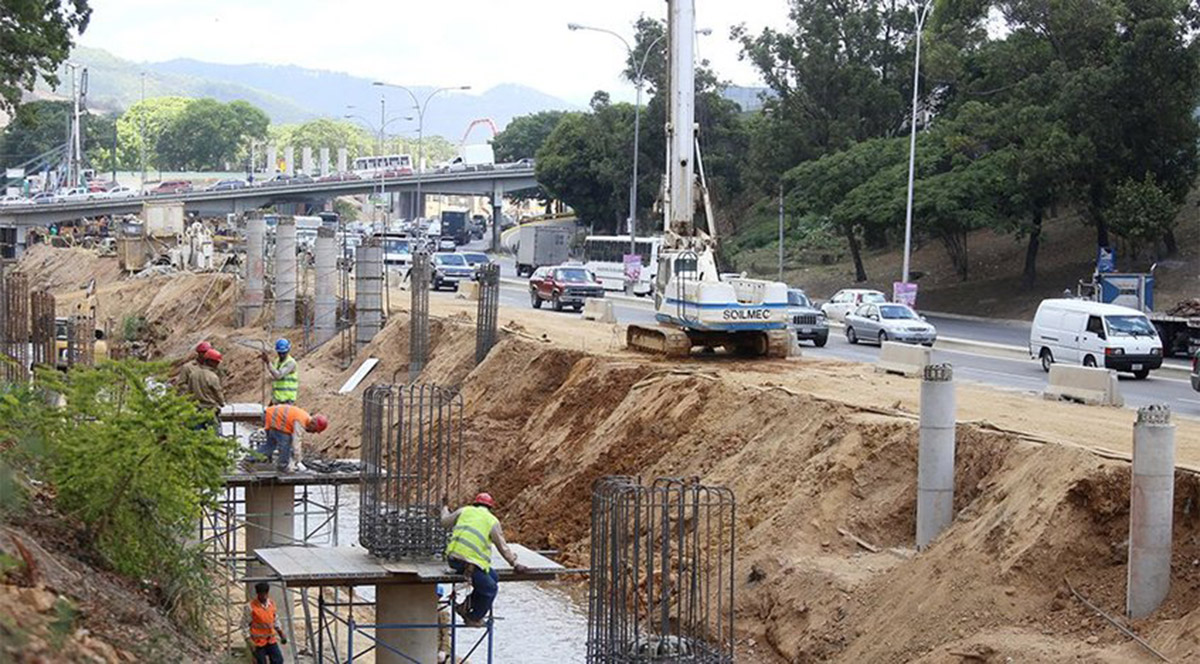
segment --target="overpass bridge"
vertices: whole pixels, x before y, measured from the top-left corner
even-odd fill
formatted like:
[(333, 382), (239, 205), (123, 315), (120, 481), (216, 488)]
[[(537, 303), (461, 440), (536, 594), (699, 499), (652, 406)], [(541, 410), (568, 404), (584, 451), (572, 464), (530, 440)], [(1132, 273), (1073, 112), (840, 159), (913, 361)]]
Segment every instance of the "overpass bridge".
[(485, 196), (492, 200), (495, 228), (499, 228), (500, 204), (505, 193), (534, 188), (537, 184), (533, 167), (513, 167), (488, 170), (442, 173), (428, 173), (381, 178), (334, 181), (316, 181), (298, 184), (263, 185), (223, 191), (195, 191), (181, 194), (147, 195), (115, 199), (100, 198), (47, 204), (12, 205), (0, 207), (0, 230), (5, 230), (17, 246), (24, 246), (25, 229), (86, 218), (140, 213), (144, 202), (178, 201), (184, 204), (186, 212), (195, 212), (205, 216), (217, 216), (284, 204), (308, 203), (321, 204), (337, 196), (369, 194), (379, 190), (381, 182), (386, 192), (415, 195), (419, 180), (422, 194), (468, 195)]

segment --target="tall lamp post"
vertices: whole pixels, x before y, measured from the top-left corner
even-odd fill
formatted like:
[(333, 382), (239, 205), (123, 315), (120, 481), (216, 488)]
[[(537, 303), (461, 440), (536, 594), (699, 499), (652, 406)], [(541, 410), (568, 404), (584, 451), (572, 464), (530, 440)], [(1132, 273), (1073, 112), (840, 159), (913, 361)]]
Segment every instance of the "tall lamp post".
[(423, 155), (423, 125), (425, 112), (430, 101), (437, 94), (448, 91), (464, 91), (472, 89), (470, 85), (441, 87), (434, 90), (427, 95), (423, 101), (419, 101), (416, 94), (406, 86), (388, 83), (383, 81), (374, 81), (373, 86), (393, 88), (402, 90), (408, 94), (413, 103), (414, 108), (417, 112), (418, 126), (418, 155), (415, 206), (414, 219), (421, 210), (422, 193)]
[[(382, 94), (380, 101), (380, 123), (376, 132), (374, 124), (361, 115), (349, 114), (344, 115), (343, 119), (355, 119), (363, 123), (377, 135), (377, 152), (379, 156), (384, 157), (385, 132), (386, 126), (397, 120), (411, 121), (413, 116), (394, 116), (386, 119), (386, 103)], [(380, 173), (380, 197), (383, 198), (386, 194), (386, 168), (381, 168)], [(346, 105), (347, 110), (355, 110), (355, 105)]]
[(908, 284), (910, 273), (910, 262), (912, 231), (914, 174), (915, 170), (915, 144), (917, 128), (917, 113), (918, 109), (921, 35), (925, 22), (932, 7), (932, 3), (928, 0), (917, 0), (913, 7), (916, 28), (915, 39), (915, 50), (912, 104), (910, 124), (910, 147), (907, 190), (905, 236), (902, 277), (902, 283)]

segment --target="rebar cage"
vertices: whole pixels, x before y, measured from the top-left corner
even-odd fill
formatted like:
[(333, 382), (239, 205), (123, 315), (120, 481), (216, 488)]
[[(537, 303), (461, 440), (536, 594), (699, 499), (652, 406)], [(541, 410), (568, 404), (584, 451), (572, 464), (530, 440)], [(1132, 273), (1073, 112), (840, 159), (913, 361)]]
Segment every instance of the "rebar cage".
[(411, 301), (409, 333), (409, 365), (410, 381), (415, 381), (428, 361), (429, 337), (429, 292), (431, 276), (430, 255), (423, 250), (414, 253), (410, 275)]
[(449, 529), (442, 526), (440, 510), (447, 496), (457, 496), (462, 460), (462, 399), (456, 390), (433, 385), (413, 384), (402, 386), (376, 384), (364, 392), (361, 456), (362, 464), (359, 534), (360, 543), (374, 556), (387, 560), (441, 556), (448, 541)]
[(37, 366), (55, 367), (57, 361), (56, 336), (56, 298), (50, 292), (43, 290), (39, 290), (31, 292), (32, 332), (31, 337), (33, 354), (32, 363)]
[(17, 271), (6, 271), (0, 283), (3, 289), (2, 301), (3, 309), (2, 343), (4, 355), (9, 361), (3, 363), (3, 375), (5, 380), (10, 383), (26, 382), (29, 377), (31, 342), (30, 331), (30, 295), (27, 275)]
[(696, 479), (660, 478), (647, 487), (636, 478), (617, 476), (600, 479), (593, 487), (587, 657), (589, 664), (677, 663), (726, 664), (733, 661), (733, 631), (735, 499), (727, 488), (702, 485)]
[(500, 267), (498, 263), (489, 263), (482, 266), (479, 271), (479, 294), (477, 314), (476, 347), (475, 360), (476, 364), (481, 363), (496, 343), (499, 293), (499, 283)]

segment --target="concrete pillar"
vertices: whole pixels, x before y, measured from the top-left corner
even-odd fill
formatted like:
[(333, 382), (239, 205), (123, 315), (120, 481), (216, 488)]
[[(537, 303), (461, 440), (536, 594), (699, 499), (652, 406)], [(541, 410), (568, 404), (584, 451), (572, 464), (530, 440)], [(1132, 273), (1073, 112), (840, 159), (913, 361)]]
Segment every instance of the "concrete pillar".
[(275, 328), (282, 329), (295, 327), (295, 316), (297, 292), (297, 277), (296, 230), (294, 218), (281, 216), (276, 227), (276, 239), (274, 272)]
[[(251, 484), (245, 490), (246, 551), (251, 559), (247, 566), (247, 576), (252, 578), (266, 576), (270, 573), (269, 568), (257, 562), (252, 552), (259, 549), (296, 544), (294, 529), (294, 487), (290, 485), (270, 484)], [(254, 595), (253, 583), (247, 583), (246, 590), (248, 599)]]
[(1175, 427), (1170, 421), (1170, 411), (1167, 405), (1152, 405), (1139, 409), (1134, 429), (1128, 567), (1127, 572), (1127, 615), (1133, 619), (1146, 617), (1155, 611), (1168, 594), (1172, 548), (1174, 469), (1175, 465)]
[(313, 158), (313, 152), (311, 146), (304, 146), (302, 150), (301, 156), (303, 173), (312, 176), (315, 170)]
[[(376, 625), (432, 625), (438, 623), (436, 586), (432, 584), (388, 584), (376, 586)], [(381, 643), (396, 649), (402, 656), (383, 647), (375, 648), (375, 658), (376, 664), (407, 664), (412, 661), (423, 662), (436, 662), (438, 650), (438, 629), (399, 628), (395, 629), (376, 629), (376, 637)]]
[(265, 223), (261, 214), (255, 213), (246, 218), (246, 269), (243, 296), (241, 325), (250, 325), (257, 321), (262, 312), (264, 296), (264, 245)]
[(356, 353), (366, 346), (381, 329), (383, 320), (383, 249), (378, 238), (374, 238), (358, 248), (355, 263), (356, 325)]
[(926, 365), (921, 387), (918, 465), (918, 482), (916, 542), (918, 550), (923, 549), (954, 520), (953, 503), (955, 448), (956, 403), (951, 364)]
[(347, 172), (348, 168), (348, 150), (344, 147), (339, 147), (337, 153), (337, 172), (342, 173)]
[(498, 183), (494, 185), (491, 199), (492, 211), (492, 220), (491, 251), (495, 252), (500, 250), (500, 236), (501, 224), (503, 216), (503, 187)]
[(274, 145), (266, 147), (266, 158), (265, 179), (268, 179), (277, 173), (278, 165), (278, 154), (277, 149)]
[(293, 146), (286, 146), (284, 149), (284, 154), (285, 166), (284, 173), (289, 176), (293, 176), (295, 173), (295, 154)]
[(319, 168), (321, 176), (325, 176), (330, 174), (330, 149), (327, 147), (321, 147), (319, 150)]
[(318, 229), (314, 250), (315, 274), (314, 327), (316, 345), (321, 345), (336, 334), (336, 296), (335, 291), (337, 284), (337, 247), (334, 229), (322, 227)]

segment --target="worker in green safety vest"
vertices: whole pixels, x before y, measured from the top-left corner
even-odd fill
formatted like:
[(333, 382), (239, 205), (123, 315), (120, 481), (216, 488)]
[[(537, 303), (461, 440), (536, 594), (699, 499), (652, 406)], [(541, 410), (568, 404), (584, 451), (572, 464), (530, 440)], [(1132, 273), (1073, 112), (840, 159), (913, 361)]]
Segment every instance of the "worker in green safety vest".
[(470, 504), (452, 512), (443, 505), (441, 519), (443, 527), (452, 528), (450, 541), (445, 552), (449, 566), (455, 571), (470, 579), (473, 590), (467, 601), (455, 607), (455, 611), (462, 617), (466, 625), (472, 627), (483, 626), (485, 617), (489, 614), (498, 591), (498, 576), (491, 562), (493, 544), (517, 574), (528, 573), (528, 568), (521, 564), (506, 542), (498, 519), (492, 512), (496, 503), (489, 493), (479, 493)]
[(276, 353), (279, 358), (275, 361), (271, 361), (269, 354), (263, 350), (261, 357), (272, 379), (271, 405), (290, 404), (296, 404), (298, 389), (298, 362), (290, 356), (291, 343), (287, 338), (281, 338), (275, 342)]

